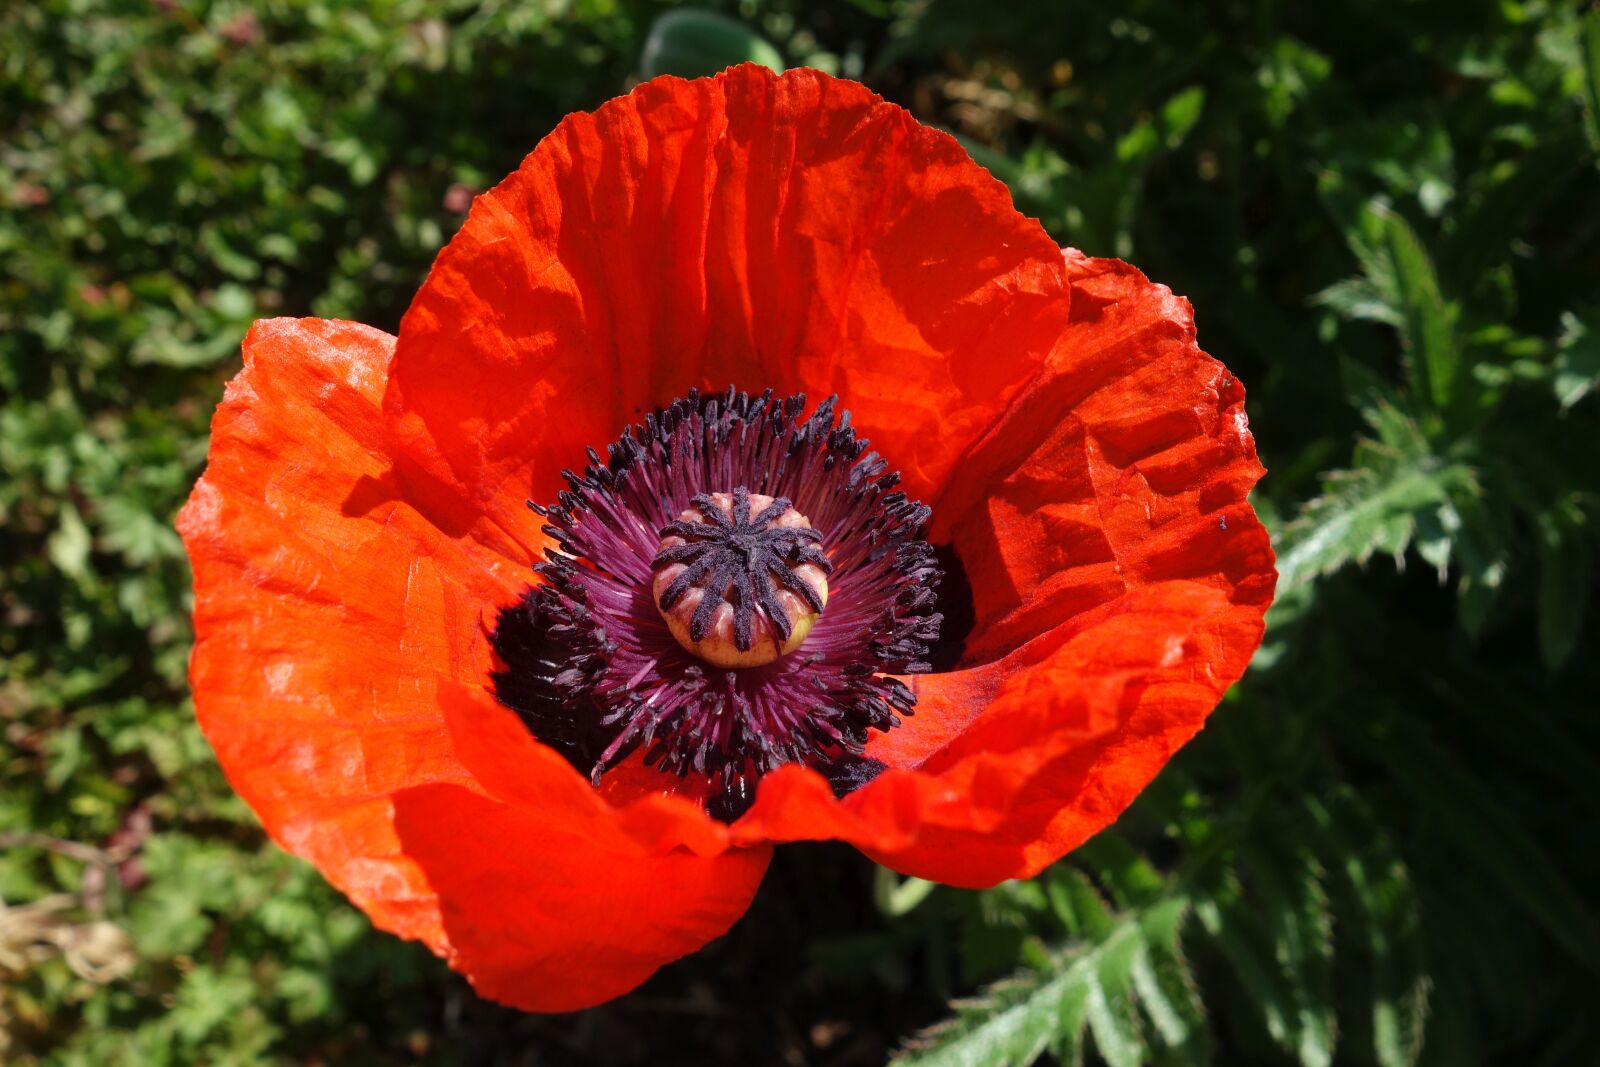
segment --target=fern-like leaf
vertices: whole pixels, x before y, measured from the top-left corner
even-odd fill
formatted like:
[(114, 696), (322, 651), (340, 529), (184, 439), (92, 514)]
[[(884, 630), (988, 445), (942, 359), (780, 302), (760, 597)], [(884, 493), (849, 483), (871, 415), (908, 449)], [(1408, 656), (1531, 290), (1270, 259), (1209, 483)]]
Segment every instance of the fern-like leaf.
[(980, 996), (953, 1004), (953, 1017), (915, 1037), (894, 1061), (899, 1067), (1028, 1067), (1048, 1050), (1063, 1064), (1081, 1062), (1086, 1037), (1110, 1067), (1136, 1067), (1150, 1061), (1153, 1046), (1204, 1048), (1202, 1018), (1192, 976), (1178, 948), (1179, 934), (1189, 907), (1187, 899), (1172, 895), (1142, 909), (1119, 914), (1104, 935), (1093, 940), (1075, 942), (1053, 956), (1045, 967), (1025, 971), (988, 987)]
[(1279, 592), (1287, 592), (1353, 563), (1364, 564), (1379, 551), (1394, 556), (1399, 564), (1420, 531), (1431, 535), (1422, 542), (1427, 560), (1442, 572), (1449, 558), (1448, 532), (1462, 527), (1457, 500), (1475, 498), (1479, 493), (1475, 473), (1466, 463), (1437, 454), (1415, 422), (1402, 409), (1381, 400), (1365, 412), (1378, 434), (1358, 444), (1355, 467), (1326, 475), (1322, 494), (1307, 503), (1279, 537)]

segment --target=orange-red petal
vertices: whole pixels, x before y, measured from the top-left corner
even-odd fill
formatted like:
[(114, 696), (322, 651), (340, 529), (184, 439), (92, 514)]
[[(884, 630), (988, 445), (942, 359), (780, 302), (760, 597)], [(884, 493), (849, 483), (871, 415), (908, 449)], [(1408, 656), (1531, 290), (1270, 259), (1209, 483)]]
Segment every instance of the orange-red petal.
[(1242, 386), (1223, 365), (1199, 349), (1189, 303), (1125, 263), (1066, 253), (1073, 291), (1072, 315), (1046, 370), (968, 457), (935, 503), (936, 539), (952, 541), (963, 561), (975, 594), (977, 622), (963, 662), (982, 663), (999, 657), (1040, 633), (1138, 587), (1187, 578), (1230, 591), (1242, 603), (1264, 611), (1276, 579), (1264, 533), (1245, 499), (1262, 472), (1248, 428)]
[(481, 689), (462, 687), (443, 693), (443, 710), (460, 753), (482, 777), (473, 790), (447, 785), (424, 786), (396, 795), (396, 826), (408, 852), (425, 866), (441, 898), (450, 952), (481, 994), (528, 1010), (557, 1011), (589, 1006), (631, 990), (665, 962), (695, 950), (727, 929), (748, 907), (770, 859), (770, 845), (730, 849), (727, 834), (687, 800), (655, 794), (622, 817), (555, 753), (533, 741), (515, 717)]
[(753, 812), (735, 828), (736, 840), (842, 836), (898, 870), (974, 887), (1032, 874), (1115, 819), (1241, 675), (1257, 645), (1276, 578), (1268, 538), (1245, 498), (1262, 473), (1243, 413), (1243, 390), (1226, 370), (1197, 347), (1189, 305), (1124, 264), (1068, 253), (1073, 315), (1045, 371), (990, 429), (947, 485), (935, 509), (935, 537), (952, 542), (973, 585), (977, 621), (958, 672), (917, 678), (917, 716), (868, 748), (893, 769), (838, 805), (802, 773), (769, 778)]
[[(492, 995), (527, 1007), (567, 1008), (606, 999), (641, 981), (656, 967), (721, 933), (744, 909), (767, 861), (764, 848), (704, 857), (612, 833), (611, 811), (561, 763), (532, 762), (519, 769), (527, 789), (553, 777), (545, 825), (492, 800), (457, 751), (450, 710), (474, 699), (507, 716), (482, 691), (492, 662), (483, 628), (498, 606), (515, 600), (526, 582), (529, 566), (470, 536), (451, 536), (413, 503), (389, 459), (380, 410), (395, 338), (360, 325), (316, 320), (259, 322), (244, 343), (245, 368), (231, 383), (215, 419), (208, 468), (178, 520), (194, 567), (196, 645), (190, 671), (198, 716), (230, 780), (280, 845), (311, 861), (385, 929), (427, 942)], [(510, 906), (519, 893), (584, 899), (584, 912), (564, 917), (539, 899), (519, 910)], [(573, 943), (582, 936), (587, 963), (577, 965)], [(655, 886), (647, 913), (639, 900), (644, 886)], [(724, 849), (725, 836), (704, 851)]]
[(867, 435), (902, 471), (913, 494), (931, 496), (985, 428), (1043, 364), (1068, 311), (1060, 252), (1037, 224), (1015, 212), (1005, 187), (976, 165), (951, 137), (917, 123), (858, 84), (802, 69), (778, 77), (764, 68), (743, 65), (710, 80), (656, 79), (589, 114), (570, 115), (501, 185), (479, 198), (461, 231), (440, 255), (404, 319), (386, 412), (412, 478), (451, 508), (526, 544), (539, 526), (521, 501), (554, 497), (562, 469), (580, 467), (585, 446), (600, 447), (645, 413), (697, 387), (840, 394), (845, 405), (874, 412)]

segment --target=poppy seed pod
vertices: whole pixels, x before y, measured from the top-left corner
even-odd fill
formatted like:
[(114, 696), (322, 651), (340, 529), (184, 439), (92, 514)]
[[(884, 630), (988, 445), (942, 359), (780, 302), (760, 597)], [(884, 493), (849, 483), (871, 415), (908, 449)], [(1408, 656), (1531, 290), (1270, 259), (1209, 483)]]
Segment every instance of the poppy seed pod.
[(827, 575), (832, 563), (814, 543), (822, 536), (786, 499), (767, 497), (736, 486), (734, 493), (710, 493), (691, 498), (691, 506), (665, 527), (655, 560), (652, 591), (661, 614), (681, 646), (717, 667), (761, 667), (795, 651), (803, 644), (827, 603)]

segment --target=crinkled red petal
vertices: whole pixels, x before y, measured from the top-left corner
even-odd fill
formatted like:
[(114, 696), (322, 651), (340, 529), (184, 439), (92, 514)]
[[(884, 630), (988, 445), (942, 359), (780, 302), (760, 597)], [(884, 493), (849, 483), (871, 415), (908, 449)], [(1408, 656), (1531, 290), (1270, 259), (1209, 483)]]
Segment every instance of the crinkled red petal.
[(582, 467), (585, 446), (602, 447), (630, 423), (695, 387), (841, 394), (846, 407), (873, 412), (867, 435), (902, 471), (913, 495), (933, 496), (987, 426), (1043, 364), (1067, 314), (1060, 252), (1037, 225), (1016, 213), (1005, 188), (973, 163), (953, 139), (916, 122), (860, 85), (804, 69), (780, 76), (744, 65), (703, 81), (658, 78), (589, 114), (570, 115), (504, 182), (477, 200), (465, 225), (439, 257), (403, 321), (386, 413), (412, 477), (466, 523), (492, 525), (516, 542), (535, 544), (539, 522), (522, 507), (525, 497), (549, 501), (562, 486), (560, 470)]
[[(542, 789), (543, 813), (536, 819), (491, 800), (458, 751), (451, 727), (463, 702), (477, 701), (508, 717), (483, 690), (492, 659), (483, 629), (499, 605), (513, 602), (527, 582), (527, 559), (510, 560), (472, 536), (451, 536), (411, 500), (388, 455), (380, 408), (395, 338), (360, 325), (312, 319), (259, 322), (244, 343), (245, 368), (231, 383), (215, 418), (208, 467), (178, 521), (194, 568), (196, 644), (190, 672), (199, 720), (230, 780), (280, 845), (311, 861), (385, 929), (429, 943), (490, 995), (527, 1008), (564, 1009), (602, 1001), (631, 988), (662, 964), (722, 933), (744, 911), (768, 860), (765, 848), (726, 852), (725, 833), (696, 854), (672, 846), (707, 829), (703, 814), (667, 804), (652, 828), (670, 844), (618, 832), (612, 810), (558, 760), (532, 760), (518, 769), (524, 788)], [(557, 905), (581, 897), (581, 910)]]
[(840, 804), (830, 801), (813, 776), (794, 773), (766, 780), (755, 808), (735, 829), (739, 841), (839, 835), (902, 872), (975, 887), (1034, 873), (1114, 820), (1181, 744), (1196, 732), (1258, 647), (1276, 578), (1268, 536), (1245, 498), (1262, 473), (1244, 415), (1242, 386), (1197, 346), (1189, 306), (1127, 265), (1068, 252), (1073, 313), (1046, 370), (984, 435), (935, 504), (935, 539), (952, 542), (973, 586), (977, 620), (959, 671), (915, 679), (919, 700), (915, 718), (868, 746), (891, 770)]

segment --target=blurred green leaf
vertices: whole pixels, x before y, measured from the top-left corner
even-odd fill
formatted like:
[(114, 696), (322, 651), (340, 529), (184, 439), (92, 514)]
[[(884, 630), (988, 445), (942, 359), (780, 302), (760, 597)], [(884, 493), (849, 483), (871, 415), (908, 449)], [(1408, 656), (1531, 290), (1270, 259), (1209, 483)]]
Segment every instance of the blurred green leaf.
[(1563, 332), (1559, 341), (1552, 379), (1554, 392), (1563, 410), (1570, 409), (1592, 393), (1600, 382), (1600, 329), (1591, 324), (1591, 317), (1579, 316), (1569, 312), (1562, 316)]
[(58, 528), (49, 540), (48, 549), (49, 558), (64, 574), (78, 582), (86, 582), (90, 579), (89, 560), (91, 545), (91, 535), (75, 505), (68, 503), (61, 509)]
[(1581, 18), (1582, 72), (1582, 98), (1590, 141), (1596, 152), (1600, 152), (1600, 12), (1591, 7)]
[(713, 75), (730, 66), (750, 62), (781, 72), (786, 67), (778, 50), (759, 34), (739, 21), (711, 11), (682, 8), (669, 11), (656, 18), (646, 39), (640, 61), (640, 72), (647, 78), (665, 74), (691, 78)]
[(1583, 517), (1571, 504), (1548, 511), (1540, 518), (1539, 591), (1538, 631), (1542, 656), (1547, 666), (1553, 669), (1565, 663), (1576, 649), (1591, 592), (1592, 570), (1592, 550)]
[(936, 887), (934, 883), (913, 877), (901, 878), (888, 868), (878, 867), (876, 875), (875, 894), (880, 911), (892, 916), (903, 916), (914, 910), (925, 901)]

